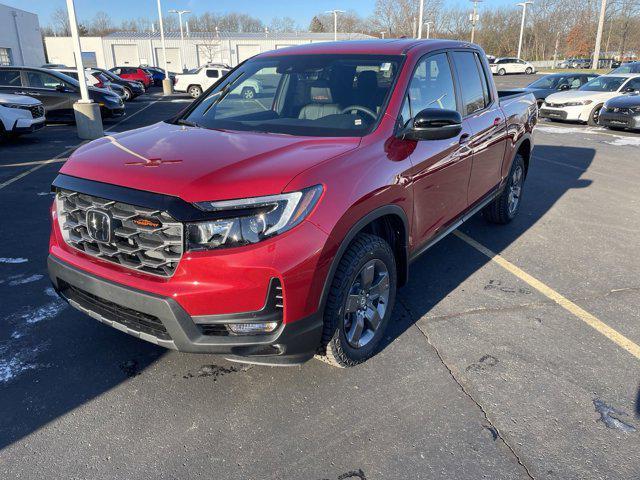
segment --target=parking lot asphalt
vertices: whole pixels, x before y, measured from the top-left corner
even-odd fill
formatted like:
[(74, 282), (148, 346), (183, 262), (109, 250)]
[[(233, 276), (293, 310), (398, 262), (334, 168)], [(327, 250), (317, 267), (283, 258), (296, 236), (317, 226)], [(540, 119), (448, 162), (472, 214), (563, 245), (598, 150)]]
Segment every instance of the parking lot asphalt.
[[(358, 479), (497, 478), (618, 479), (637, 478), (640, 471), (640, 328), (640, 260), (637, 253), (640, 230), (640, 135), (574, 125), (542, 123), (535, 133), (536, 144), (519, 217), (507, 226), (489, 225), (478, 215), (413, 263), (409, 285), (400, 290), (391, 330), (381, 353), (360, 367), (340, 371), (315, 360), (299, 367), (277, 368), (232, 364), (213, 356), (173, 353), (109, 328), (64, 305), (50, 291), (45, 268), (49, 227), (50, 184), (64, 159), (79, 142), (71, 126), (55, 126), (0, 146), (0, 464), (0, 478), (119, 478)], [(114, 133), (164, 120), (188, 104), (187, 97), (163, 98), (156, 94), (128, 104), (128, 116), (105, 126)], [(499, 77), (499, 88), (516, 88), (534, 80), (530, 76)]]

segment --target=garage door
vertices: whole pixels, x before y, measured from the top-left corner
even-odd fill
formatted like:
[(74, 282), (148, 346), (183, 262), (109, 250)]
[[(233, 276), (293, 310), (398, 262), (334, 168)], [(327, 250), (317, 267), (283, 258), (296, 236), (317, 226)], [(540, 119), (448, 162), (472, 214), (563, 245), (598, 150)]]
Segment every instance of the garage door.
[(291, 47), (296, 45), (294, 44), (276, 44), (276, 49), (286, 48)]
[(114, 62), (116, 66), (136, 66), (140, 65), (137, 45), (121, 45), (116, 44), (112, 45), (113, 51)]
[(257, 54), (261, 53), (260, 45), (238, 45), (237, 48), (238, 57), (238, 61), (241, 62)]
[[(166, 48), (167, 60), (167, 67), (170, 72), (182, 72), (182, 66), (181, 66), (179, 48)], [(164, 64), (163, 49), (158, 47), (155, 48), (157, 62), (160, 68), (164, 68)]]

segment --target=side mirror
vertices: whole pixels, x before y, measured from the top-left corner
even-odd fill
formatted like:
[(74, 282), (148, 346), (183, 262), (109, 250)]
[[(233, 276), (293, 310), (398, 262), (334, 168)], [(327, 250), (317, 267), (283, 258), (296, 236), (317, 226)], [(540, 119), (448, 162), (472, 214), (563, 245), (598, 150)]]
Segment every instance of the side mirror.
[(563, 84), (559, 86), (558, 89), (558, 90), (562, 91), (571, 89), (570, 88), (570, 85), (568, 84)]
[(67, 92), (71, 90), (66, 86), (63, 84), (58, 84), (55, 86), (55, 90), (59, 92)]
[(402, 136), (406, 139), (418, 141), (423, 140), (439, 140), (452, 138), (460, 134), (462, 127), (462, 117), (458, 111), (428, 108), (419, 112), (415, 117), (411, 125), (402, 132)]
[(633, 87), (627, 87), (622, 91), (625, 93), (632, 93), (636, 92), (636, 89)]

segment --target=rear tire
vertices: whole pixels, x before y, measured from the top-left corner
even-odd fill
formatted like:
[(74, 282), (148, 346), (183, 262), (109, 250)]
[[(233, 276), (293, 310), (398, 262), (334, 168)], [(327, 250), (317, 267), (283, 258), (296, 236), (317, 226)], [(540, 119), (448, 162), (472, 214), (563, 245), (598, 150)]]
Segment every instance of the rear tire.
[(603, 105), (604, 104), (599, 104), (591, 111), (587, 124), (590, 126), (599, 126), (598, 122), (599, 118), (600, 110), (602, 109)]
[(324, 326), (321, 347), (316, 357), (333, 366), (343, 368), (355, 366), (365, 361), (374, 355), (384, 335), (392, 313), (396, 293), (397, 279), (395, 257), (388, 243), (383, 239), (375, 235), (361, 233), (356, 236), (342, 257), (332, 280), (324, 313)]
[(192, 98), (198, 98), (202, 93), (203, 92), (201, 87), (197, 85), (193, 85), (189, 87), (187, 91)]
[(520, 207), (523, 188), (525, 177), (525, 170), (524, 159), (522, 155), (518, 153), (515, 157), (511, 168), (507, 182), (501, 194), (483, 209), (483, 215), (486, 220), (492, 223), (501, 224), (506, 224), (512, 221), (518, 214)]
[(506, 74), (506, 70), (504, 68), (500, 68), (502, 69), (499, 69), (497, 73), (498, 73), (499, 76), (504, 76)]

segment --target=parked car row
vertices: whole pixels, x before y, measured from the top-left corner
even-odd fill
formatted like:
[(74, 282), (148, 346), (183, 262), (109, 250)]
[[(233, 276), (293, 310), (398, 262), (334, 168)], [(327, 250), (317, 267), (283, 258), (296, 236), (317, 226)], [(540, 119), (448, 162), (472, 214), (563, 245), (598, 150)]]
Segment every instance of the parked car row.
[(640, 74), (624, 73), (611, 73), (606, 75), (597, 76), (576, 89), (568, 89), (547, 96), (539, 111), (540, 117), (554, 120), (579, 122), (594, 126), (599, 125), (611, 128), (630, 129), (640, 129)]
[(536, 72), (535, 66), (532, 64), (521, 59), (512, 57), (502, 57), (500, 58), (490, 57), (490, 67), (492, 74), (496, 75), (517, 74), (525, 74), (530, 75)]

